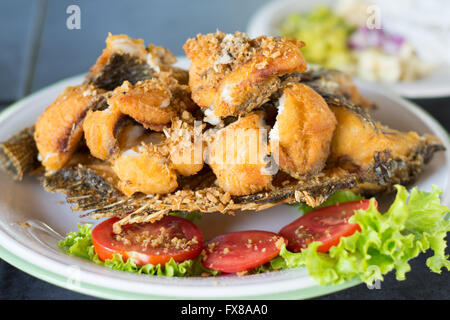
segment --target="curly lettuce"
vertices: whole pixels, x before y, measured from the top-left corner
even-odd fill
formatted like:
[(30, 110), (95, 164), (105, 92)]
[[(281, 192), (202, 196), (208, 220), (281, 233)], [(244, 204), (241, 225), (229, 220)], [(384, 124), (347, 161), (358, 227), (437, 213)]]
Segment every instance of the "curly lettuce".
[(361, 230), (348, 237), (342, 237), (338, 245), (331, 248), (329, 253), (316, 252), (321, 242), (313, 242), (305, 249), (298, 253), (289, 252), (286, 248), (282, 248), (279, 256), (271, 261), (271, 269), (277, 269), (294, 268), (302, 266), (306, 267), (311, 277), (321, 285), (338, 284), (356, 278), (370, 284), (377, 280), (383, 280), (383, 275), (395, 270), (397, 280), (405, 280), (405, 275), (410, 269), (409, 260), (430, 249), (434, 252), (433, 256), (427, 259), (426, 263), (432, 272), (440, 273), (442, 268), (450, 269), (450, 261), (445, 253), (446, 245), (445, 237), (450, 230), (450, 222), (447, 217), (450, 209), (440, 204), (440, 190), (434, 186), (431, 192), (419, 191), (415, 187), (409, 194), (404, 186), (396, 185), (397, 195), (389, 210), (384, 214), (380, 213), (375, 206), (375, 198), (371, 199), (369, 208), (365, 210), (356, 210), (354, 215), (348, 222), (360, 224)]
[(92, 242), (92, 224), (78, 224), (78, 231), (68, 233), (65, 239), (59, 242), (59, 246), (68, 254), (90, 260), (97, 264), (116, 270), (142, 274), (163, 276), (172, 277), (179, 277), (198, 276), (206, 274), (216, 276), (219, 272), (206, 268), (201, 264), (200, 257), (192, 260), (188, 260), (178, 263), (172, 259), (163, 266), (149, 264), (142, 266), (137, 265), (130, 259), (124, 262), (120, 254), (115, 254), (112, 259), (103, 261), (99, 259), (94, 249)]

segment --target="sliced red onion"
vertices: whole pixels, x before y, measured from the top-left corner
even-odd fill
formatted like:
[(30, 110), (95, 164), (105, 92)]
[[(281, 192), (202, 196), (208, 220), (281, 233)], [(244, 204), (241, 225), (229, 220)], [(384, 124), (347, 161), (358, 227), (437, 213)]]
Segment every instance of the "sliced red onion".
[(370, 29), (366, 27), (361, 27), (353, 33), (349, 38), (348, 43), (349, 47), (355, 50), (362, 50), (370, 48), (378, 48), (389, 54), (395, 54), (399, 51), (405, 40), (402, 36), (390, 34), (386, 32), (382, 29)]

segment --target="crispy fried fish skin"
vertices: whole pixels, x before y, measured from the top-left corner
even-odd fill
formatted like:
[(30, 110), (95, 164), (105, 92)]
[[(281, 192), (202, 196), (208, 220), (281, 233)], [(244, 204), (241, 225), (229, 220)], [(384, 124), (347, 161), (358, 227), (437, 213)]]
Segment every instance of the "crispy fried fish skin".
[(180, 83), (187, 84), (187, 71), (172, 66), (176, 61), (175, 57), (167, 48), (151, 45), (146, 48), (142, 39), (133, 39), (125, 35), (113, 35), (109, 34), (106, 40), (106, 47), (95, 63), (90, 69), (87, 79), (100, 88), (107, 90), (112, 90), (123, 83), (126, 80), (133, 84), (137, 82), (152, 78), (157, 74), (164, 71), (173, 73), (174, 77), (180, 81)]
[(177, 187), (177, 176), (166, 157), (160, 154), (153, 145), (142, 145), (121, 153), (113, 162), (112, 167), (113, 170), (120, 180), (118, 188), (126, 195), (130, 196), (138, 191), (146, 194), (163, 194), (173, 192)]
[(82, 137), (83, 133), (82, 124), (88, 110), (94, 109), (103, 98), (101, 95), (102, 90), (97, 89), (90, 85), (83, 84), (78, 86), (66, 88), (46, 110), (40, 116), (35, 125), (35, 140), (43, 165), (47, 171), (56, 171), (62, 168), (72, 155)]
[(38, 153), (34, 139), (34, 126), (26, 128), (17, 133), (6, 141), (0, 143), (0, 168), (4, 169), (9, 176), (18, 181), (22, 180), (24, 175), (33, 171), (40, 167), (40, 164), (37, 159)]
[[(51, 175), (46, 175), (40, 178), (42, 185), (47, 192), (57, 193), (65, 193), (68, 204), (71, 204), (71, 210), (78, 211), (105, 208), (112, 204), (117, 204), (123, 201), (124, 195), (117, 187), (117, 178), (112, 170), (109, 163), (92, 158), (84, 164), (79, 163), (73, 166), (68, 165)], [(97, 160), (101, 164), (96, 163)]]
[(162, 86), (154, 79), (142, 82), (138, 82), (134, 87), (130, 82), (126, 81), (119, 87), (115, 89), (111, 97), (108, 98), (108, 104), (113, 107), (128, 115), (145, 126), (154, 130), (161, 131), (163, 127), (169, 124), (172, 118), (176, 116), (175, 109), (170, 107), (171, 97), (170, 91)]
[(170, 125), (171, 120), (184, 110), (194, 111), (196, 107), (190, 98), (190, 92), (187, 86), (178, 84), (177, 80), (168, 74), (160, 77), (138, 82), (134, 85), (126, 81), (119, 87), (116, 88), (108, 99), (108, 104), (134, 119), (140, 123), (145, 127), (157, 131), (161, 131), (166, 127)]
[(306, 175), (313, 175), (319, 173), (325, 166), (330, 150), (330, 145), (337, 122), (335, 116), (321, 96), (308, 86), (300, 83), (296, 83), (289, 86), (285, 89), (279, 103), (279, 110), (274, 127), (270, 133), (270, 142), (272, 154), (278, 150), (278, 164), (280, 168), (294, 177), (299, 178)]
[(264, 130), (266, 130), (263, 120), (263, 114), (260, 112), (254, 112), (229, 125), (219, 132), (217, 132), (209, 146), (207, 151), (209, 164), (216, 175), (219, 184), (221, 188), (232, 195), (246, 195), (271, 188), (272, 175), (266, 172), (265, 169), (267, 164), (265, 159), (268, 154), (267, 144), (263, 138)]
[(306, 63), (300, 49), (304, 45), (301, 41), (284, 38), (262, 37), (251, 39), (242, 33), (229, 34), (225, 35), (219, 31), (213, 34), (203, 35), (199, 34), (196, 38), (188, 40), (183, 47), (188, 57), (192, 62), (189, 72), (189, 82), (192, 92), (192, 98), (200, 106), (206, 108), (213, 107), (214, 114), (219, 117), (244, 114), (257, 107), (268, 100), (269, 96), (278, 89), (279, 77), (287, 74), (306, 70)]
[(95, 65), (92, 66), (90, 70), (90, 75), (98, 74), (108, 61), (114, 53), (121, 54), (127, 54), (135, 57), (142, 60), (147, 60), (147, 51), (145, 47), (144, 41), (141, 39), (133, 39), (128, 36), (123, 34), (119, 35), (115, 35), (109, 34), (106, 40), (106, 47), (101, 54), (97, 60)]
[(134, 83), (140, 80), (151, 78), (156, 71), (147, 61), (148, 53), (142, 39), (133, 39), (125, 35), (113, 35), (109, 34), (106, 40), (106, 47), (98, 58), (96, 62), (90, 69), (87, 79), (95, 84), (99, 87), (107, 90), (111, 90), (120, 85), (126, 80)]
[[(250, 195), (234, 196), (214, 185), (214, 179), (197, 187), (184, 188), (172, 193), (151, 197), (140, 194), (136, 194), (131, 197), (124, 196), (116, 187), (115, 179), (110, 179), (109, 169), (96, 166), (86, 161), (86, 164), (73, 167), (66, 167), (52, 175), (43, 177), (42, 182), (48, 192), (61, 192), (66, 194), (68, 203), (72, 204), (72, 211), (94, 210), (82, 215), (88, 215), (92, 218), (98, 218), (116, 216), (124, 219), (123, 224), (135, 222), (153, 222), (173, 210), (190, 212), (197, 211), (208, 213), (218, 212), (231, 214), (238, 210), (263, 210), (284, 203), (305, 202), (314, 207), (320, 205), (329, 196), (338, 190), (356, 187), (356, 174), (349, 174), (344, 170), (330, 170), (312, 178), (300, 180), (294, 180), (289, 184), (273, 182), (277, 185), (274, 190), (264, 191)], [(204, 181), (209, 179), (210, 172), (203, 171), (194, 179)]]
[(375, 155), (373, 165), (368, 169), (363, 177), (364, 182), (358, 186), (359, 192), (371, 196), (384, 192), (390, 192), (394, 191), (393, 186), (396, 184), (407, 185), (415, 181), (422, 171), (425, 164), (429, 162), (435, 152), (446, 150), (440, 140), (433, 136), (426, 134), (420, 137), (420, 141), (415, 147), (413, 151), (407, 157), (397, 158), (392, 157), (389, 150), (379, 152)]
[(120, 127), (120, 124), (123, 120), (125, 116), (118, 108), (110, 107), (104, 110), (95, 111), (89, 110), (83, 123), (84, 137), (91, 154), (95, 157), (102, 160), (106, 160), (108, 159), (118, 152), (118, 144), (116, 136)]
[(352, 103), (367, 109), (374, 107), (374, 103), (366, 99), (361, 93), (353, 81), (352, 77), (348, 74), (337, 70), (332, 70), (326, 69), (316, 66), (314, 66), (304, 73), (297, 75), (304, 83), (312, 87), (331, 94), (338, 95), (343, 97)]

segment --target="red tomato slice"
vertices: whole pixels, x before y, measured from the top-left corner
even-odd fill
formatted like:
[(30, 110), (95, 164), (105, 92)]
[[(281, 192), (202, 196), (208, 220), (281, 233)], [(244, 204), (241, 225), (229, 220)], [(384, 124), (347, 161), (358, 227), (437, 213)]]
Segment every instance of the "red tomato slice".
[[(342, 237), (349, 236), (361, 228), (356, 224), (352, 224), (348, 223), (348, 219), (354, 214), (354, 210), (360, 209), (365, 210), (369, 207), (370, 200), (362, 200), (358, 201), (348, 202), (325, 207), (310, 212), (286, 226), (282, 228), (279, 234), (285, 238), (288, 242), (287, 248), (291, 251), (298, 252), (307, 247), (312, 241), (319, 241), (323, 244), (317, 248), (317, 252), (328, 252), (331, 247), (337, 245)], [(377, 208), (379, 203), (375, 202)]]
[(278, 235), (272, 232), (252, 230), (246, 231), (234, 232), (218, 236), (209, 241), (204, 247), (202, 263), (207, 268), (226, 273), (233, 273), (251, 270), (268, 262), (279, 254), (284, 239)]
[(112, 259), (113, 254), (121, 254), (125, 262), (130, 257), (136, 265), (155, 264), (165, 265), (172, 257), (176, 262), (180, 262), (197, 257), (200, 253), (202, 249), (203, 235), (197, 226), (188, 220), (180, 217), (172, 216), (166, 216), (160, 220), (153, 223), (136, 224), (128, 225), (123, 228), (123, 232), (119, 235), (114, 234), (113, 229), (113, 224), (120, 219), (112, 218), (105, 221), (96, 226), (92, 232), (92, 239), (95, 251), (101, 260)]

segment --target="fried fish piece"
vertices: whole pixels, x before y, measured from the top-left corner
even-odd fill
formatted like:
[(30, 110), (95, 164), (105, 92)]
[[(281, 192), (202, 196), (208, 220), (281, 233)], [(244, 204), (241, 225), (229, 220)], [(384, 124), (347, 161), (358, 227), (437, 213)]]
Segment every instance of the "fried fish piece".
[(172, 192), (178, 187), (177, 176), (168, 159), (160, 153), (154, 145), (148, 145), (144, 144), (122, 152), (112, 163), (112, 169), (120, 180), (118, 187), (125, 195), (130, 196), (137, 192), (141, 192), (145, 194), (163, 194)]
[(190, 98), (190, 91), (188, 86), (179, 84), (171, 73), (162, 72), (151, 79), (138, 82), (134, 85), (127, 81), (113, 91), (107, 94), (107, 99), (108, 109), (89, 112), (84, 123), (84, 130), (86, 142), (93, 156), (103, 160), (107, 160), (117, 154), (119, 148), (117, 136), (119, 136), (125, 123), (132, 119), (142, 124), (144, 128), (160, 131), (169, 126), (174, 119), (185, 112), (189, 115), (198, 108)]
[(267, 165), (268, 149), (266, 139), (264, 139), (264, 132), (267, 137), (267, 128), (265, 125), (262, 112), (253, 112), (229, 125), (215, 134), (212, 142), (208, 145), (207, 152), (208, 163), (217, 177), (218, 182), (221, 188), (232, 195), (246, 195), (271, 188), (272, 175), (266, 169)]
[(98, 58), (96, 62), (90, 69), (87, 79), (99, 87), (108, 90), (112, 90), (123, 83), (126, 79), (132, 83), (151, 78), (156, 71), (153, 65), (147, 61), (148, 53), (142, 39), (133, 39), (125, 35), (113, 35), (109, 34), (106, 40), (106, 47)]
[(176, 58), (168, 49), (154, 45), (150, 45), (146, 48), (142, 39), (133, 39), (125, 35), (113, 35), (109, 34), (106, 40), (106, 47), (95, 63), (90, 69), (87, 79), (98, 87), (107, 90), (112, 90), (123, 83), (124, 81), (128, 81), (133, 84), (137, 82), (152, 78), (157, 74), (163, 71), (173, 73), (174, 77), (180, 81), (180, 83), (187, 84), (187, 71), (171, 66), (176, 62)]
[(330, 151), (330, 146), (336, 124), (336, 118), (322, 97), (307, 85), (300, 83), (295, 83), (284, 89), (283, 94), (279, 101), (278, 112), (274, 126), (270, 133), (270, 142), (272, 154), (276, 154), (275, 159), (281, 169), (285, 171), (294, 177), (299, 178), (303, 176), (318, 174), (324, 167)]
[(396, 183), (407, 184), (413, 181), (420, 173), (424, 164), (428, 162), (436, 151), (445, 150), (439, 139), (428, 134), (421, 136), (414, 132), (403, 132), (390, 128), (372, 120), (370, 116), (361, 110), (358, 114), (357, 109), (328, 102), (337, 119), (337, 126), (332, 141), (329, 162), (358, 174), (361, 183), (359, 189), (369, 194), (388, 190)]
[(192, 91), (192, 98), (200, 107), (209, 108), (211, 114), (210, 118), (245, 114), (267, 101), (271, 94), (277, 90), (281, 76), (295, 72), (303, 72), (306, 68), (306, 62), (300, 50), (304, 43), (294, 39), (268, 37), (264, 36), (253, 39), (248, 38), (246, 34), (238, 32), (234, 34), (224, 34), (219, 31), (213, 34), (199, 35), (193, 39), (189, 39), (183, 47), (188, 57), (192, 62), (189, 71), (189, 85)]
[(378, 123), (373, 123), (363, 120), (360, 116), (349, 109), (343, 107), (331, 106), (338, 122), (331, 146), (331, 159), (342, 162), (349, 162), (359, 170), (364, 171), (373, 165), (375, 153), (387, 151), (394, 158), (398, 158), (407, 157), (418, 144), (421, 138), (416, 132), (402, 132), (388, 128)]
[(82, 125), (88, 110), (96, 108), (103, 99), (102, 95), (103, 91), (91, 85), (85, 84), (66, 88), (56, 99), (40, 116), (35, 125), (35, 131), (34, 136), (41, 160), (42, 165), (49, 171), (56, 171), (62, 168), (72, 155), (76, 149), (83, 135)]
[(116, 137), (121, 125), (124, 121), (125, 115), (121, 112), (119, 108), (109, 106), (107, 109), (95, 111), (89, 110), (83, 123), (84, 137), (91, 154), (95, 157), (102, 160), (106, 160), (110, 158), (119, 151), (118, 141)]
[(176, 79), (170, 74), (161, 74), (160, 76), (147, 80), (137, 82), (134, 86), (126, 80), (121, 86), (116, 88), (108, 99), (108, 104), (142, 124), (146, 128), (156, 131), (161, 131), (166, 127), (170, 125), (171, 121), (181, 114), (185, 110), (191, 112), (198, 108), (191, 99), (189, 87), (185, 85), (180, 85)]

